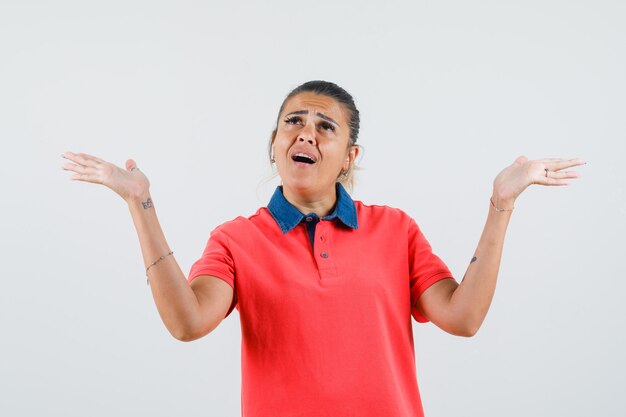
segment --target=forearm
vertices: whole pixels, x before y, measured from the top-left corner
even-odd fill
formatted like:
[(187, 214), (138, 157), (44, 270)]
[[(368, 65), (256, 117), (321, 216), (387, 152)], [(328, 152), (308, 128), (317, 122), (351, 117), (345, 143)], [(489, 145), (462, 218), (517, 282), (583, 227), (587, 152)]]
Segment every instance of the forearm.
[[(502, 253), (506, 230), (511, 216), (511, 211), (496, 211), (489, 202), (488, 216), (481, 236), (473, 256), (462, 281), (452, 294), (449, 305), (455, 316), (464, 323), (464, 327), (468, 329), (470, 334), (474, 334), (483, 322), (491, 303), (495, 290)], [(499, 201), (500, 208), (512, 208), (512, 202)], [(494, 195), (493, 202), (498, 201)]]
[[(194, 318), (199, 307), (197, 298), (172, 254), (166, 257), (151, 267), (148, 272), (150, 286), (160, 317), (171, 334), (178, 339), (182, 340), (190, 333)], [(127, 201), (130, 212), (138, 235), (144, 262), (146, 268), (160, 257), (166, 255), (171, 251), (157, 218), (156, 212), (149, 193), (146, 193), (140, 197)]]
[[(418, 301), (420, 309), (432, 322), (451, 334), (470, 336), (476, 333), (485, 318), (494, 294), (501, 258), (506, 230), (511, 216), (511, 211), (498, 211), (489, 203), (489, 212), (485, 226), (471, 262), (461, 283), (451, 280), (442, 280), (434, 284), (423, 293)], [(512, 210), (515, 200), (531, 184), (553, 186), (569, 185), (567, 180), (578, 177), (577, 171), (561, 171), (566, 168), (586, 164), (582, 159), (572, 159), (550, 158), (532, 161), (521, 155), (512, 164), (501, 171), (494, 180), (492, 199), (496, 207), (505, 210)]]

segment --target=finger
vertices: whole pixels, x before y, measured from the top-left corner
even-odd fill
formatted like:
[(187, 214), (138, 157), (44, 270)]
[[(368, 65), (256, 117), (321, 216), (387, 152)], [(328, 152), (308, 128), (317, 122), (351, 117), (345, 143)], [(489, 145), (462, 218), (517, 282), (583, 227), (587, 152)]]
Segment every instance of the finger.
[(78, 173), (73, 175), (70, 178), (70, 180), (77, 180), (86, 182), (95, 183), (99, 184), (100, 183), (99, 179), (92, 174), (82, 174)]
[(72, 161), (84, 166), (96, 166), (102, 162), (90, 158), (93, 158), (87, 154), (79, 153), (66, 152), (63, 156)]
[(539, 177), (541, 178), (535, 180), (534, 183), (535, 184), (549, 186), (564, 186), (569, 185), (569, 183), (566, 179), (562, 179), (547, 177)]
[(68, 151), (61, 154), (62, 157), (66, 158), (69, 156), (81, 156), (85, 158), (88, 158), (98, 162), (105, 162), (105, 161), (95, 156), (89, 154), (83, 153), (78, 153), (70, 152)]
[(541, 158), (543, 159), (539, 159), (536, 161), (543, 162), (549, 162), (568, 161), (578, 161), (585, 162), (580, 158)]
[(579, 178), (580, 176), (579, 172), (573, 171), (565, 171), (561, 172), (561, 171), (556, 172), (552, 171), (548, 171), (548, 177), (551, 178), (557, 179), (574, 178)]
[(137, 163), (132, 159), (128, 159), (125, 164), (125, 166), (128, 171), (139, 170), (138, 166), (137, 168)]
[(558, 171), (563, 169), (581, 165), (585, 164), (584, 160), (577, 158), (573, 159), (563, 159), (556, 161), (546, 163), (546, 167), (551, 171)]
[(83, 156), (86, 158), (88, 158), (93, 160), (96, 162), (101, 163), (105, 162), (105, 161), (95, 156), (89, 154), (83, 153), (79, 153), (79, 155)]
[(62, 166), (63, 170), (67, 170), (82, 174), (86, 174), (87, 173), (92, 174), (93, 168), (94, 167), (89, 167), (75, 164), (67, 163)]
[(537, 160), (538, 162), (542, 162), (546, 163), (551, 162), (555, 162), (565, 160), (562, 158), (545, 158)]

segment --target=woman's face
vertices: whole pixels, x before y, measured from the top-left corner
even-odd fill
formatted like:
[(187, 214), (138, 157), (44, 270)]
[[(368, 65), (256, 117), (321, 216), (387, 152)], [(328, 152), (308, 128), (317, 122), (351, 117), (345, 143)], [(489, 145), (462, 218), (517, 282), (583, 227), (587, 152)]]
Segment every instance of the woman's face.
[(329, 97), (308, 92), (304, 92), (296, 95), (288, 100), (278, 121), (277, 130), (272, 147), (275, 162), (284, 187), (287, 191), (305, 196), (319, 196), (329, 193), (334, 193), (334, 185), (341, 171), (348, 169), (358, 154), (358, 146), (348, 146), (350, 134), (348, 112), (339, 102)]

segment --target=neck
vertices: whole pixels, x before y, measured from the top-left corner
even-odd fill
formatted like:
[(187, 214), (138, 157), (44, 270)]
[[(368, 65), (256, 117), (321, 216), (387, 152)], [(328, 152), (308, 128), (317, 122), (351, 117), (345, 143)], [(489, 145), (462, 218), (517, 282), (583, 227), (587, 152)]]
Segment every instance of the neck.
[(320, 195), (306, 195), (295, 192), (283, 186), (283, 194), (286, 200), (290, 202), (295, 207), (304, 214), (313, 213), (320, 217), (323, 217), (330, 214), (337, 201), (337, 195), (335, 186), (332, 187), (332, 190)]

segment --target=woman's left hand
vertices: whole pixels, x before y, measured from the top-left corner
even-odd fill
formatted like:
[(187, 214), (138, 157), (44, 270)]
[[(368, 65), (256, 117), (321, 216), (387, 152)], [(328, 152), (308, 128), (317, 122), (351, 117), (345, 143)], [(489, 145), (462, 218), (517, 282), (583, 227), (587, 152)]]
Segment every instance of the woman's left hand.
[(524, 156), (520, 156), (509, 166), (500, 172), (496, 177), (493, 184), (493, 192), (501, 207), (512, 207), (514, 202), (521, 193), (531, 184), (536, 184), (550, 186), (560, 186), (569, 184), (568, 179), (574, 178), (578, 178), (579, 174), (575, 171), (561, 171), (568, 168), (585, 164), (586, 162), (579, 158), (572, 159), (550, 158), (535, 160), (530, 160)]

